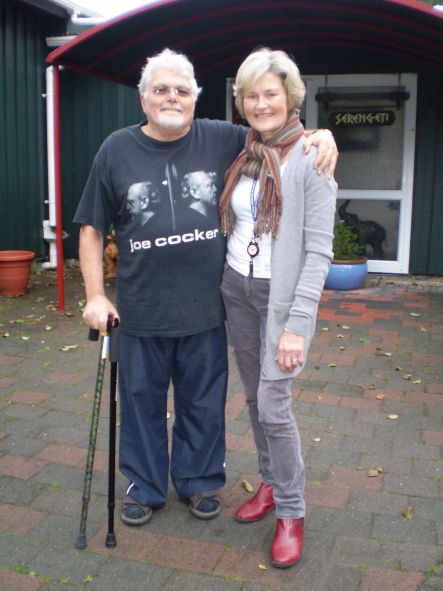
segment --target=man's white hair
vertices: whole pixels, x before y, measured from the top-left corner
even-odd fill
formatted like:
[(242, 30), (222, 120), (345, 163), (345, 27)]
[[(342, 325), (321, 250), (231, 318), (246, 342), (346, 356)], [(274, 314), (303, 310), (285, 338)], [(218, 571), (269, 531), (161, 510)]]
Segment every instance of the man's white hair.
[(195, 77), (194, 68), (192, 64), (185, 55), (166, 48), (161, 52), (153, 57), (147, 58), (147, 62), (142, 71), (140, 80), (138, 85), (139, 93), (143, 96), (149, 88), (152, 78), (154, 70), (164, 69), (172, 71), (181, 76), (188, 78), (193, 96), (196, 101), (202, 89), (198, 87)]

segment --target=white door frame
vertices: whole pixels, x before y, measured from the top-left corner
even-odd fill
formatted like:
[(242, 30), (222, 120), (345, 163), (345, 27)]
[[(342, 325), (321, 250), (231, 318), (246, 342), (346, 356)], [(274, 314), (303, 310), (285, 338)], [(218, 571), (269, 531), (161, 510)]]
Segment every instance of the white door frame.
[[(413, 195), (415, 145), (416, 107), (417, 85), (417, 75), (401, 73), (401, 84), (411, 96), (405, 103), (402, 186), (402, 190), (341, 190), (339, 186), (338, 198), (343, 199), (366, 199), (400, 201), (399, 233), (398, 238), (397, 260), (393, 261), (373, 260), (368, 261), (369, 272), (392, 273), (409, 273), (411, 223)], [(399, 74), (380, 74), (374, 75), (359, 74), (355, 75), (327, 75), (327, 87), (369, 87), (373, 89), (377, 86), (396, 86), (399, 82)], [(325, 76), (303, 76), (307, 88), (306, 101), (304, 109), (306, 113), (306, 129), (316, 129), (318, 125), (318, 104), (315, 99), (318, 89), (325, 86)]]

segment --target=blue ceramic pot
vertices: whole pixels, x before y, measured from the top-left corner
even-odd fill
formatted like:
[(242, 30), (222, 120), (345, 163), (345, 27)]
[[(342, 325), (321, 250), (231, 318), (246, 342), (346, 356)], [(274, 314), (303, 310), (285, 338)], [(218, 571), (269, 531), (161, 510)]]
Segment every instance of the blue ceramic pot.
[(363, 258), (353, 261), (333, 261), (329, 269), (325, 284), (325, 289), (336, 290), (348, 290), (362, 288), (368, 272), (367, 259)]

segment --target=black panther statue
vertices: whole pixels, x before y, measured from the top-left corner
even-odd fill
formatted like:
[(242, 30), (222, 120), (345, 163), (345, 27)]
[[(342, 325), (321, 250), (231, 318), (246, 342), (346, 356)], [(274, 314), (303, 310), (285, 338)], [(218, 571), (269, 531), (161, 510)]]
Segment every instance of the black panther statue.
[(347, 212), (347, 208), (350, 202), (350, 199), (344, 201), (344, 203), (338, 208), (339, 217), (358, 234), (359, 244), (364, 247), (366, 256), (366, 248), (369, 244), (372, 248), (374, 259), (384, 259), (385, 255), (382, 244), (386, 239), (386, 231), (381, 225), (374, 221), (370, 220), (362, 220), (355, 214)]

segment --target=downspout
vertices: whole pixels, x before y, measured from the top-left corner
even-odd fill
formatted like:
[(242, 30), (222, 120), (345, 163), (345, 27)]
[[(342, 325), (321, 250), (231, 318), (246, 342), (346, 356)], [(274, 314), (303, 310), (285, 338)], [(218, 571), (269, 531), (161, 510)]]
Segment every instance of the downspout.
[(57, 265), (56, 238), (55, 231), (56, 222), (55, 201), (55, 175), (54, 162), (55, 158), (54, 153), (54, 110), (53, 65), (46, 69), (46, 117), (47, 139), (47, 163), (48, 185), (48, 200), (45, 202), (48, 206), (48, 211), (49, 219), (43, 220), (43, 237), (49, 244), (49, 261), (41, 264), (43, 269), (55, 269)]
[(63, 237), (67, 236), (62, 229), (61, 169), (60, 158), (60, 101), (59, 66), (49, 66), (46, 70), (46, 106), (47, 128), (47, 155), (48, 177), (48, 209), (49, 219), (43, 221), (43, 238), (49, 242), (50, 260), (41, 264), (43, 269), (57, 269), (57, 288), (58, 310), (64, 310), (65, 304), (63, 263)]
[(55, 188), (55, 209), (56, 231), (57, 270), (57, 284), (58, 306), (58, 310), (64, 310), (65, 306), (64, 278), (63, 241), (62, 218), (62, 202), (61, 179), (61, 163), (60, 154), (61, 150), (60, 133), (60, 71), (58, 65), (55, 64), (53, 74), (53, 107), (54, 129), (54, 166)]

